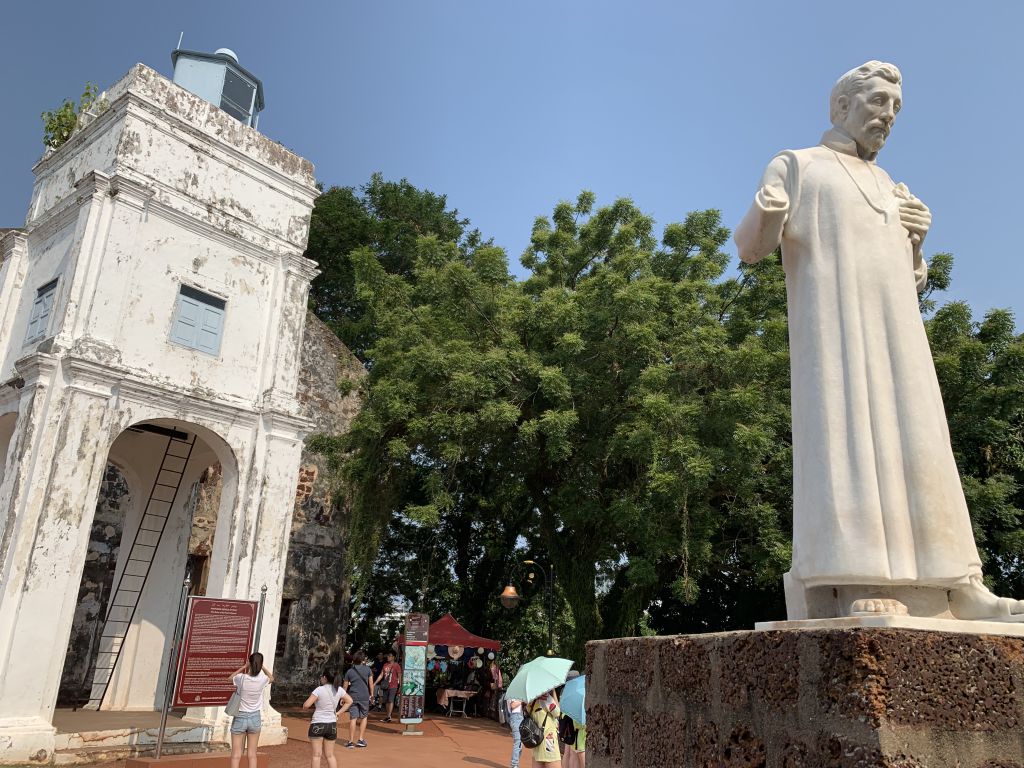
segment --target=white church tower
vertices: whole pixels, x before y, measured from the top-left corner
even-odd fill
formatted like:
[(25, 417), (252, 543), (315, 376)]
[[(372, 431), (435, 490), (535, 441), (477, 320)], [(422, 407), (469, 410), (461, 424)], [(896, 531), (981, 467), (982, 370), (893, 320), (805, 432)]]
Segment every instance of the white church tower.
[[(296, 386), (308, 290), (316, 265), (303, 257), (316, 190), (312, 165), (251, 128), (263, 103), (262, 85), (226, 50), (211, 55), (176, 51), (177, 84), (139, 64), (106, 93), (109, 107), (36, 165), (31, 203), (24, 228), (0, 233), (0, 762), (49, 762), (60, 743), (54, 724), (56, 702), (100, 486), (110, 464), (124, 477), (129, 500), (102, 629), (96, 636), (91, 672), (90, 708), (151, 711), (159, 708), (166, 654), (186, 566), (190, 530), (188, 493), (205, 468), (218, 463), (223, 474), (216, 530), (206, 578), (206, 595), (257, 600), (264, 584), (269, 590), (260, 651), (271, 665), (302, 441), (309, 426), (298, 414)], [(226, 721), (221, 708), (189, 710), (189, 719), (210, 738), (223, 735)], [(261, 743), (283, 740), (280, 718), (267, 704)]]

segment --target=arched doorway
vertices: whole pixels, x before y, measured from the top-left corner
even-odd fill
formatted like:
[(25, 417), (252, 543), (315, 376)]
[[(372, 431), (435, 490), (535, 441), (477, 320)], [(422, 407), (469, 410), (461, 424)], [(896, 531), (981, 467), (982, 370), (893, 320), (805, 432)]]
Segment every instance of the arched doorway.
[[(217, 509), (204, 511), (203, 518), (217, 520), (219, 509), (230, 509), (236, 496), (237, 468), (228, 443), (210, 430), (189, 422), (155, 419), (134, 424), (119, 435), (110, 447), (106, 471), (99, 494), (73, 627), (69, 639), (58, 703), (95, 709), (150, 710), (159, 708), (168, 651), (186, 571), (201, 578), (208, 568), (213, 544), (213, 530), (196, 532), (194, 524), (200, 501), (216, 503)], [(202, 548), (198, 570), (193, 549)]]

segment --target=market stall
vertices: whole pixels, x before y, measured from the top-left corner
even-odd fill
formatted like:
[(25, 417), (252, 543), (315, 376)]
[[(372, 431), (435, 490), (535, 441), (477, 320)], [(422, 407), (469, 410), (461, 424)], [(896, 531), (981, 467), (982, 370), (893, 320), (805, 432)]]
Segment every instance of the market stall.
[(502, 646), (501, 642), (476, 635), (468, 631), (449, 613), (429, 625), (426, 671), (427, 700), (437, 702), (438, 707), (446, 714), (495, 713), (498, 696), (504, 679), (496, 660)]

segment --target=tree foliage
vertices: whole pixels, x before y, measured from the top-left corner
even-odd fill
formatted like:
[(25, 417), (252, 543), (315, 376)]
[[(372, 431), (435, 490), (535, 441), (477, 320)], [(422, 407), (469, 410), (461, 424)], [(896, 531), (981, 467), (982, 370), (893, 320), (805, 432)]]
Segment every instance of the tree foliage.
[(571, 618), (572, 635), (562, 638), (560, 651), (581, 659), (583, 642), (593, 637), (636, 632), (646, 608), (664, 583), (686, 604), (698, 599), (700, 579), (726, 561), (761, 584), (777, 581), (788, 560), (790, 462), (786, 338), (782, 280), (778, 260), (722, 281), (728, 258), (721, 248), (728, 235), (715, 211), (698, 212), (666, 228), (659, 243), (651, 220), (626, 199), (595, 211), (593, 196), (586, 193), (537, 221), (523, 262), (532, 273), (521, 283), (510, 278), (504, 252), (486, 243), (466, 248), (432, 235), (420, 237), (409, 275), (387, 269), (369, 248), (351, 253), (360, 300), (378, 337), (366, 353), (373, 361), (364, 407), (343, 445), (354, 504), (385, 527), (394, 509), (415, 524), (443, 530), (454, 551), (450, 563), (465, 598), (464, 611), (482, 617), (520, 549), (542, 553), (556, 569), (559, 601)]
[(98, 114), (106, 110), (109, 105), (99, 92), (98, 86), (88, 81), (85, 86), (77, 106), (69, 99), (65, 99), (61, 106), (54, 110), (46, 111), (40, 115), (44, 125), (43, 144), (48, 149), (55, 150), (64, 144), (82, 124), (87, 116)]
[(332, 187), (317, 198), (311, 218), (306, 256), (318, 263), (321, 273), (313, 282), (310, 293), (310, 304), (315, 313), (362, 359), (375, 336), (374, 327), (366, 321), (366, 306), (357, 294), (352, 256), (357, 250), (366, 249), (386, 272), (409, 278), (413, 272), (418, 238), (433, 235), (443, 242), (455, 243), (459, 248), (467, 248), (478, 241), (479, 233), (468, 229), (468, 219), (460, 218), (457, 210), (448, 210), (445, 196), (416, 188), (404, 179), (397, 182), (387, 181), (378, 173), (358, 190), (350, 187)]

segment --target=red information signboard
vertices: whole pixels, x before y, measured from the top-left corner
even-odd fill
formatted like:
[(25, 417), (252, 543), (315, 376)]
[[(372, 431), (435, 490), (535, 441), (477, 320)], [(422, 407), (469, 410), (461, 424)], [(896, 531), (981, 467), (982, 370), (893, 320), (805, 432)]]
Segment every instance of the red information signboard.
[(258, 602), (198, 597), (191, 597), (189, 611), (180, 658), (173, 706), (219, 706), (227, 703), (235, 689), (228, 678), (231, 673), (245, 664), (251, 651), (258, 606)]

